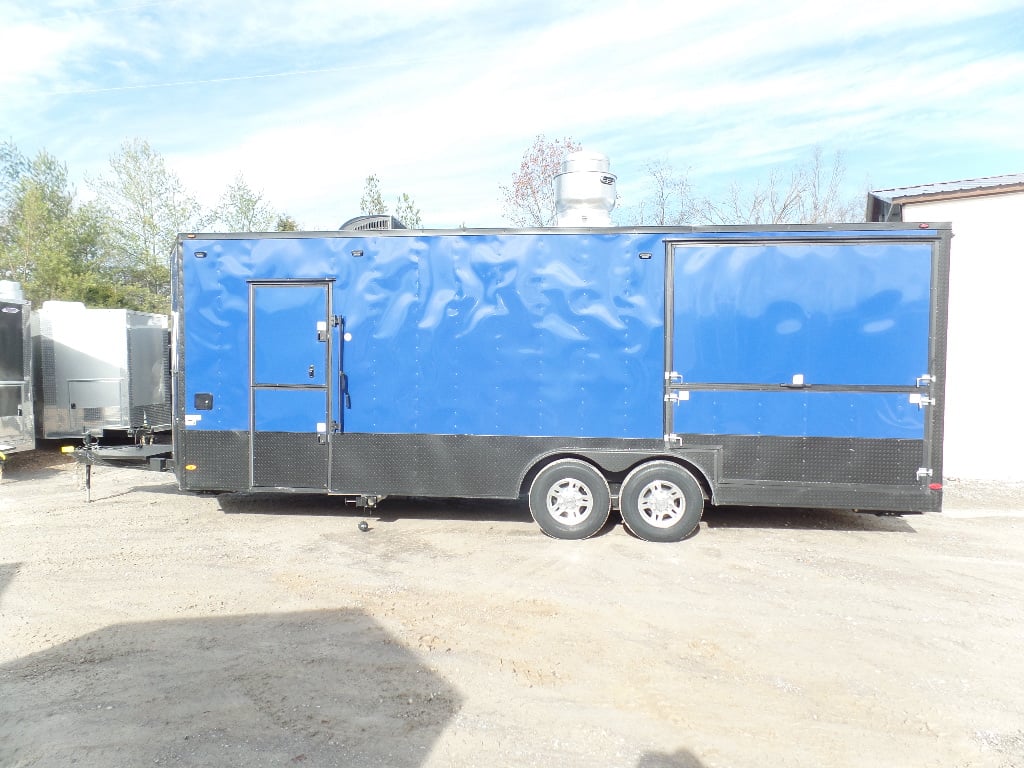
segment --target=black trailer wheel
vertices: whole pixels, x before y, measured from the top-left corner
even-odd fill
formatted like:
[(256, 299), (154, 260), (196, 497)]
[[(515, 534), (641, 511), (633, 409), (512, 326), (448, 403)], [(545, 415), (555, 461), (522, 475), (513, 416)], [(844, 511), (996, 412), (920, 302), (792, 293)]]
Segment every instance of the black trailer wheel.
[(699, 484), (690, 472), (676, 464), (666, 461), (653, 461), (641, 465), (632, 471), (623, 482), (620, 492), (620, 508), (624, 523), (638, 538), (654, 542), (675, 542), (684, 539), (697, 528), (703, 512), (704, 498)]
[(572, 459), (562, 459), (553, 462), (540, 471), (531, 485), (529, 493), (529, 505), (532, 516), (544, 533), (558, 539), (585, 539), (597, 533), (606, 524), (611, 508), (611, 495), (607, 481), (597, 469), (583, 461)]

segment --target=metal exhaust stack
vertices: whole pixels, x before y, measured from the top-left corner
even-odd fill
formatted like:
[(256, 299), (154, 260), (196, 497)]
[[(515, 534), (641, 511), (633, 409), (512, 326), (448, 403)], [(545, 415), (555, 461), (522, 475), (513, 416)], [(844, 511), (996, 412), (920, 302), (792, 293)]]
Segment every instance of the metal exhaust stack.
[(553, 178), (556, 204), (556, 226), (565, 227), (597, 226), (604, 227), (612, 225), (610, 213), (615, 206), (617, 198), (616, 185), (616, 175), (609, 172), (609, 159), (601, 153), (582, 151), (569, 154), (562, 163), (561, 172)]

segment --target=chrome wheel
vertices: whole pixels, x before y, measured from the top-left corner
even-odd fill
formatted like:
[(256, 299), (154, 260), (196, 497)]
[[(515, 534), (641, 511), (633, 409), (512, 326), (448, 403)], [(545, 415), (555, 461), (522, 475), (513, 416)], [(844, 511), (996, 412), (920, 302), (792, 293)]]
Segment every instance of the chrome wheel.
[(638, 511), (645, 521), (656, 528), (669, 528), (682, 518), (686, 510), (686, 500), (681, 488), (673, 483), (663, 480), (656, 480), (643, 487), (638, 495), (637, 503)]
[(594, 499), (590, 488), (581, 481), (571, 478), (567, 478), (549, 488), (546, 501), (548, 512), (553, 518), (566, 525), (576, 525), (586, 520), (594, 510)]
[(684, 467), (668, 460), (651, 460), (633, 469), (624, 480), (620, 488), (619, 502), (623, 521), (630, 531), (640, 538), (648, 541), (669, 542), (681, 541), (697, 529), (704, 508), (704, 497), (702, 489), (694, 476)]
[(561, 539), (585, 539), (601, 531), (607, 521), (611, 510), (611, 494), (607, 480), (595, 466), (578, 459), (567, 458), (556, 460), (543, 467), (534, 478), (528, 493), (531, 515), (546, 535)]

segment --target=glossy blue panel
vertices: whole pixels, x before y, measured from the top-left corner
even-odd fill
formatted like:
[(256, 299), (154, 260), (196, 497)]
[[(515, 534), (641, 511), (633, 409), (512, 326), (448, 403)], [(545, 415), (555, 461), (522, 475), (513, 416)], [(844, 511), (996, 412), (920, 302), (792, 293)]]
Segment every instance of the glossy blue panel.
[[(186, 404), (199, 392), (214, 392), (214, 411), (204, 412), (195, 429), (248, 429), (247, 279), (334, 279), (334, 312), (345, 317), (344, 366), (352, 408), (344, 412), (346, 431), (367, 432), (624, 437), (660, 437), (662, 433), (664, 235), (620, 233), (608, 234), (492, 234), (230, 239), (185, 242), (183, 257)], [(652, 259), (638, 259), (639, 252), (653, 253)]]
[[(221, 238), (184, 241), (178, 310), (182, 315), (185, 412), (198, 418), (190, 429), (245, 430), (249, 429), (249, 280), (332, 280), (332, 313), (344, 316), (346, 340), (333, 330), (335, 368), (345, 368), (351, 407), (343, 412), (345, 432), (660, 438), (663, 433), (665, 240), (700, 239), (676, 249), (675, 367), (688, 381), (778, 384), (802, 373), (809, 384), (911, 384), (927, 370), (931, 232), (874, 233), (868, 242), (850, 242), (858, 233), (745, 233), (741, 244), (734, 233), (709, 246), (716, 233), (679, 234), (610, 230), (606, 233), (464, 233)], [(882, 437), (921, 437), (921, 413), (901, 395), (782, 392), (697, 392), (677, 409), (677, 432)], [(303, 300), (293, 309), (301, 321), (277, 324), (277, 316), (290, 314), (273, 293), (266, 308), (257, 300), (257, 369), (279, 383), (304, 383), (311, 349), (304, 313), (317, 314)], [(258, 390), (258, 429), (309, 431), (324, 419), (325, 390), (296, 395), (294, 408), (278, 390)], [(196, 413), (191, 406), (196, 393), (214, 394), (214, 409)], [(337, 370), (323, 380), (316, 378), (338, 393)]]
[(675, 249), (674, 369), (688, 382), (781, 384), (800, 374), (808, 384), (913, 385), (917, 377), (927, 372), (930, 311), (931, 242), (864, 242), (860, 243), (784, 242), (739, 244), (725, 243), (680, 246)]
[(463, 434), (651, 437), (662, 434), (660, 399), (662, 361), (662, 259), (639, 261), (636, 251), (660, 247), (660, 243), (638, 245), (629, 237), (523, 235), (515, 236), (452, 236), (431, 239), (383, 238), (362, 242), (361, 273), (354, 291), (339, 281), (335, 303), (346, 316), (345, 362), (353, 408), (346, 413), (346, 431)]
[(326, 431), (326, 392), (322, 389), (257, 389), (254, 394), (255, 402), (255, 428), (257, 432), (267, 431), (280, 432), (313, 433)]
[(767, 435), (801, 437), (838, 437), (922, 439), (924, 434), (924, 413), (916, 404), (910, 404), (908, 393), (848, 392), (806, 392), (785, 390), (781, 391), (695, 391), (675, 407), (674, 432), (681, 434)]
[(324, 385), (327, 381), (326, 361), (327, 344), (318, 340), (318, 324), (327, 332), (327, 286), (266, 286), (258, 285), (253, 287), (252, 309), (254, 333), (256, 341), (253, 347), (253, 366), (254, 384)]

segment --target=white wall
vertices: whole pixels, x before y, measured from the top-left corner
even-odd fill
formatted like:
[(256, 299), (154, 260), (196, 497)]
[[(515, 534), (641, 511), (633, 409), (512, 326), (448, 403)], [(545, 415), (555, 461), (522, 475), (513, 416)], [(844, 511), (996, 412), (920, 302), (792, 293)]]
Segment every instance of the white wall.
[(944, 451), (944, 477), (1024, 481), (1024, 300), (1024, 239), (1015, 230), (1024, 223), (1024, 192), (945, 201), (903, 205), (903, 221), (952, 221), (951, 265)]

